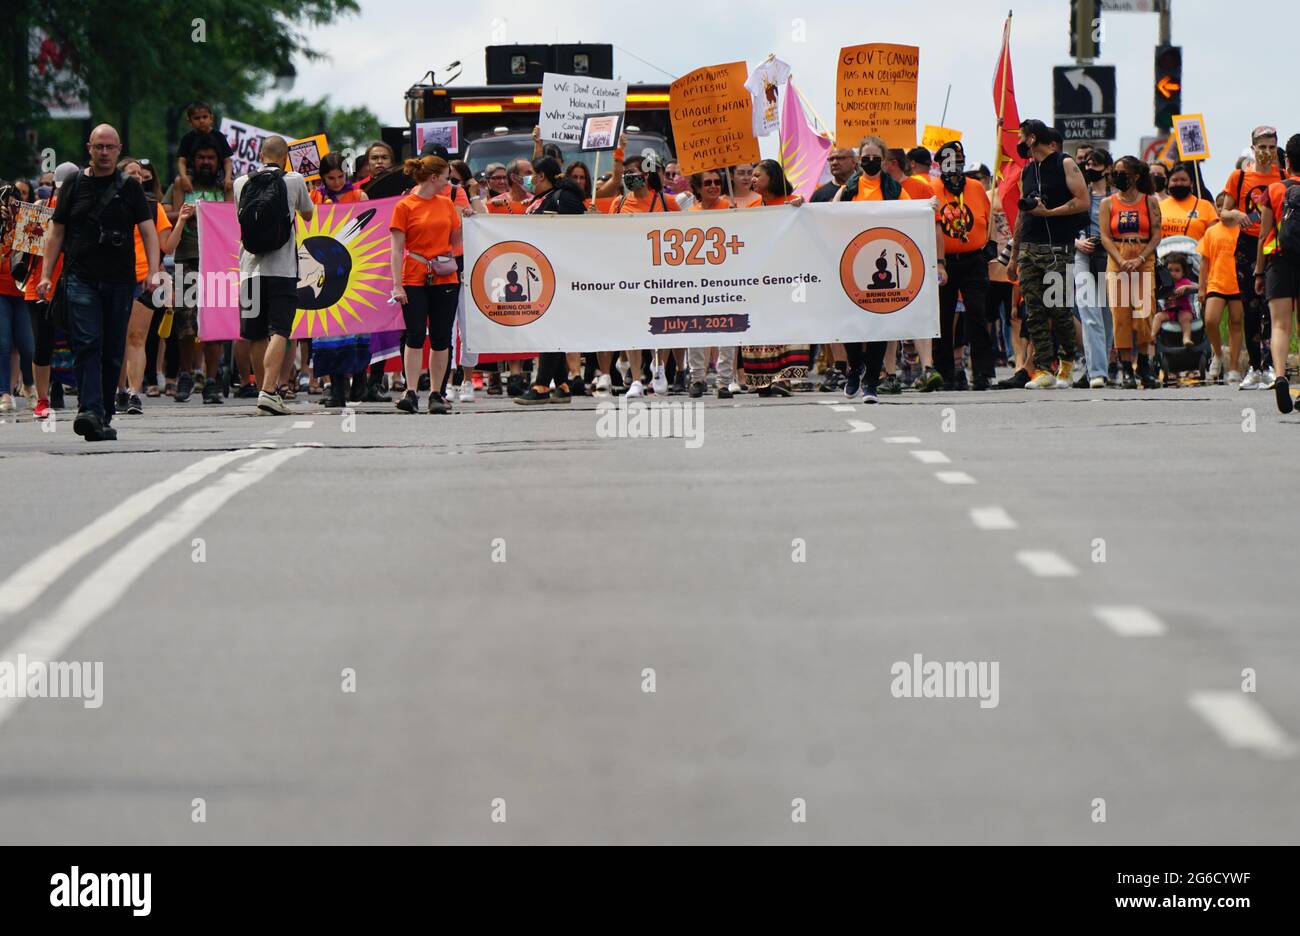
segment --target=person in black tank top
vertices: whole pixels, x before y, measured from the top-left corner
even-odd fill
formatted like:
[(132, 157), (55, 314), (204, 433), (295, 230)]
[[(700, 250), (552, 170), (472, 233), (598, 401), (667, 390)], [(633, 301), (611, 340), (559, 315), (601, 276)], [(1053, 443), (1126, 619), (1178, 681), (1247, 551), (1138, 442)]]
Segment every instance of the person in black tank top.
[[(1080, 230), (1086, 229), (1090, 201), (1085, 180), (1075, 161), (1059, 153), (1063, 140), (1059, 132), (1036, 119), (1021, 122), (1018, 154), (1029, 161), (1023, 168), (1020, 181), (1021, 197), (1008, 273), (1012, 279), (1018, 279), (1026, 305), (1026, 321), (1033, 348), (1034, 375), (1026, 387), (1037, 389), (1070, 386), (1077, 341), (1072, 310), (1066, 300), (1074, 240)], [(1059, 372), (1052, 373), (1052, 360), (1060, 358)]]

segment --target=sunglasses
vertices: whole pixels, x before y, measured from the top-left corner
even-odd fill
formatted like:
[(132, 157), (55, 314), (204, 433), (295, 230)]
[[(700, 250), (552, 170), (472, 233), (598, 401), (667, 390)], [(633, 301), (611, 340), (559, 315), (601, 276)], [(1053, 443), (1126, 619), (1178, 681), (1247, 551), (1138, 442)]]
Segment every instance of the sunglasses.
[(720, 180), (705, 180), (700, 183), (701, 187), (718, 187), (720, 188), (722, 184)]
[(505, 181), (508, 177), (505, 175), (493, 175), (489, 177), (489, 181)]

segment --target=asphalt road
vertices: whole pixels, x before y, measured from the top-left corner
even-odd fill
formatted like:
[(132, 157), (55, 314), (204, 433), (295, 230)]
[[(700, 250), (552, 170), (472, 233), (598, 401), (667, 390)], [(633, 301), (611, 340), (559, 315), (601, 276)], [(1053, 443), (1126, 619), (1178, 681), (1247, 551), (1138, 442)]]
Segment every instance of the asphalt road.
[[(148, 401), (144, 416), (119, 418), (120, 442), (87, 445), (63, 422), (48, 434), (22, 414), (0, 426), (5, 561), (0, 576), (0, 656), (103, 663), (99, 708), (75, 699), (0, 699), (0, 825), (5, 843), (1296, 843), (1299, 839), (1300, 638), (1297, 634), (1294, 481), (1300, 417), (1278, 417), (1270, 394), (1207, 389), (906, 395), (869, 408), (818, 394), (703, 402), (698, 448), (679, 438), (602, 438), (596, 400), (533, 409), (483, 397), (440, 418), (366, 405), (352, 421), (307, 401), (285, 419), (255, 418), (251, 404)], [(978, 698), (903, 698), (898, 668), (924, 661), (986, 663), (983, 687), (939, 687)]]

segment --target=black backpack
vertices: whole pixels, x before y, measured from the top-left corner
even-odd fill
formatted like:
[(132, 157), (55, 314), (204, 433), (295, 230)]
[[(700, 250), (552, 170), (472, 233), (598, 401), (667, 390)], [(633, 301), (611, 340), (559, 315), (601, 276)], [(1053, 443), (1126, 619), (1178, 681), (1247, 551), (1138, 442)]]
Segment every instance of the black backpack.
[(1286, 189), (1279, 218), (1275, 219), (1278, 225), (1278, 241), (1283, 254), (1296, 261), (1300, 261), (1300, 180), (1285, 180)]
[(268, 167), (250, 175), (242, 188), (237, 211), (243, 249), (254, 255), (272, 253), (287, 243), (292, 233), (287, 190), (283, 170), (276, 167)]

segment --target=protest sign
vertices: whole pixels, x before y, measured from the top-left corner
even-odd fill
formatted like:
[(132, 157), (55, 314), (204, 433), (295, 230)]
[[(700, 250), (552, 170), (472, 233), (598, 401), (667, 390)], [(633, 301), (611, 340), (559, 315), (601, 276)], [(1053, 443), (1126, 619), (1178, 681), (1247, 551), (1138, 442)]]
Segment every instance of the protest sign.
[(581, 143), (584, 118), (590, 114), (604, 112), (623, 112), (626, 106), (627, 82), (547, 73), (543, 77), (539, 124), (542, 140), (575, 147)]
[(761, 157), (758, 143), (753, 131), (753, 105), (750, 92), (746, 87), (747, 67), (744, 61), (695, 69), (670, 85), (670, 113), (680, 169), (686, 175), (740, 163), (757, 163)]
[(288, 140), (288, 136), (259, 128), (224, 116), (220, 123), (220, 133), (228, 139), (233, 155), (232, 160), (233, 174), (237, 178), (263, 167), (260, 158), (261, 145), (267, 137), (279, 135)]
[(325, 134), (318, 134), (313, 136), (288, 142), (287, 170), (301, 173), (308, 183), (319, 181), (321, 158), (330, 151)]
[(888, 147), (911, 148), (916, 144), (916, 107), (919, 72), (919, 51), (918, 47), (881, 43), (873, 43), (841, 49), (837, 74), (836, 146), (856, 148), (863, 136), (872, 135), (882, 137)]

